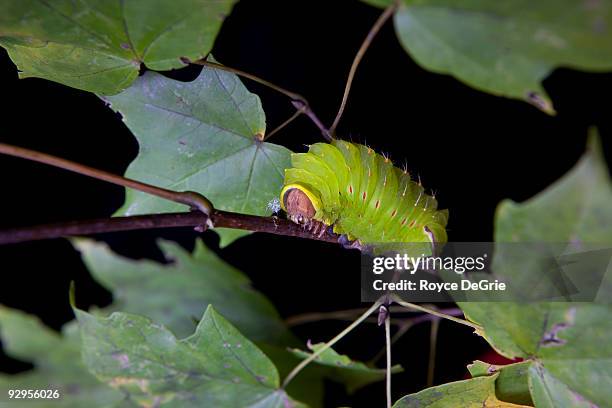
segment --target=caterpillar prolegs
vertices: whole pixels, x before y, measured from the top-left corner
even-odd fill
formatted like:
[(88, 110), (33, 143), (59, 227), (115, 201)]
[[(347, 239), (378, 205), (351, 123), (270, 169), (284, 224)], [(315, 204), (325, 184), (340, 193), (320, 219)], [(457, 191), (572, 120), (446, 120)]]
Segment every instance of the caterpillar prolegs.
[(375, 152), (369, 147), (340, 140), (329, 143), (317, 143), (310, 146), (308, 152), (291, 154), (292, 167), (285, 170), (284, 185), (280, 194), (281, 207), (292, 221), (305, 225), (314, 220), (333, 227), (333, 231), (365, 245), (376, 243), (427, 242), (432, 244), (443, 243), (447, 240), (446, 227), (448, 216), (448, 210), (437, 210), (437, 200), (424, 192), (424, 187), (412, 180), (407, 172), (398, 168), (387, 158)]

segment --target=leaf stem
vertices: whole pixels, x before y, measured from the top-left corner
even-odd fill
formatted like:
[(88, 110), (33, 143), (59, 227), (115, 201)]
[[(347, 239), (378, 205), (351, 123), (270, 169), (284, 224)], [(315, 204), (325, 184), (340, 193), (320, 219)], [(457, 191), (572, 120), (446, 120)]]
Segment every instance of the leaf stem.
[(378, 18), (368, 33), (360, 47), (352, 63), (347, 79), (342, 100), (338, 111), (333, 123), (329, 129), (329, 133), (334, 137), (338, 125), (343, 115), (351, 88), (357, 69), (366, 52), (381, 28), (395, 12), (399, 6), (399, 0), (394, 0), (384, 11)]
[(271, 131), (266, 133), (266, 135), (264, 136), (262, 141), (266, 141), (285, 127), (297, 118), (304, 112), (300, 110), (296, 110), (291, 117), (286, 120)]
[(287, 96), (292, 100), (299, 100), (307, 103), (306, 99), (302, 95), (288, 90), (271, 82), (254, 75), (238, 69), (234, 68), (215, 62), (204, 59), (201, 59), (196, 61), (184, 61), (186, 62), (211, 68), (230, 72), (242, 77), (247, 78), (253, 81), (261, 84), (267, 87)]
[(354, 309), (340, 310), (328, 312), (319, 312), (305, 313), (288, 317), (284, 322), (290, 327), (300, 325), (312, 322), (317, 322), (325, 320), (349, 320), (351, 321), (356, 317), (360, 315), (365, 311), (362, 307), (358, 309)]
[(317, 358), (325, 351), (331, 347), (349, 333), (372, 314), (375, 310), (376, 311), (383, 302), (379, 299), (357, 319), (341, 332), (313, 353), (307, 358), (300, 362), (297, 366), (292, 369), (283, 382), (282, 388), (286, 388), (287, 386), (300, 371)]
[(392, 370), (391, 355), (392, 347), (390, 329), (391, 325), (390, 312), (388, 312), (384, 322), (385, 330), (386, 359), (386, 394), (387, 408), (392, 408), (392, 390), (391, 385)]
[(0, 143), (0, 154), (3, 154), (38, 162), (104, 181), (117, 185), (137, 190), (152, 195), (171, 201), (186, 205), (209, 216), (213, 210), (213, 205), (207, 198), (200, 194), (192, 191), (178, 192), (166, 189), (116, 175), (109, 172), (91, 167), (58, 157), (28, 149), (7, 144)]
[(482, 331), (482, 327), (476, 324), (460, 318), (442, 313), (435, 310), (429, 309), (416, 304), (403, 301), (398, 296), (394, 295), (393, 297), (393, 301), (400, 305), (404, 307), (421, 311), (425, 312), (438, 317), (453, 321), (460, 324), (465, 325), (479, 331)]
[(440, 322), (440, 318), (435, 318), (431, 320), (430, 337), (430, 346), (428, 363), (427, 382), (427, 387), (433, 386), (434, 380), (436, 358), (437, 344), (438, 331)]
[[(257, 76), (238, 69), (203, 59), (195, 61), (190, 61), (186, 59), (183, 59), (184, 62), (200, 65), (233, 73), (240, 76), (261, 84), (282, 94), (290, 98), (293, 106), (298, 110), (298, 114), (306, 114), (317, 127), (318, 127), (326, 141), (331, 142), (333, 139), (329, 131), (319, 119), (311, 108), (306, 98), (299, 94), (288, 90), (271, 82)], [(291, 118), (276, 129), (275, 129), (273, 133), (278, 131), (297, 116)]]

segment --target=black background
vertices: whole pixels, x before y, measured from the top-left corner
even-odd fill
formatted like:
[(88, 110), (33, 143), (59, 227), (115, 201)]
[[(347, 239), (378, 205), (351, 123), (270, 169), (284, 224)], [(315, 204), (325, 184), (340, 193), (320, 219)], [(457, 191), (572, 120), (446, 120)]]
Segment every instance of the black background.
[[(450, 209), (449, 238), (455, 241), (487, 241), (492, 239), (494, 211), (499, 201), (508, 197), (519, 202), (533, 196), (568, 171), (584, 151), (588, 125), (599, 126), (605, 148), (610, 148), (612, 76), (558, 69), (544, 82), (558, 113), (552, 118), (526, 103), (481, 93), (448, 76), (433, 74), (417, 66), (399, 44), (391, 24), (386, 24), (368, 52), (358, 72), (338, 134), (357, 142), (366, 142), (422, 178), (424, 186), (437, 193), (441, 207)], [(352, 58), (380, 11), (357, 1), (244, 1), (239, 3), (224, 24), (212, 52), (220, 62), (260, 76), (305, 96), (324, 123), (331, 123), (336, 112)], [(120, 174), (137, 155), (137, 142), (118, 117), (94, 95), (40, 79), (18, 80), (14, 66), (2, 50), (0, 54), (0, 85), (2, 101), (0, 141), (36, 149)], [(328, 244), (260, 234), (249, 236), (220, 251), (215, 232), (206, 232), (203, 238), (226, 260), (248, 274), (258, 289), (268, 295), (285, 317), (299, 313), (359, 307), (359, 253)], [(69, 282), (75, 280), (81, 307), (108, 305), (112, 296), (93, 281), (68, 242), (62, 239), (0, 247), (0, 303), (39, 315), (51, 327), (58, 328), (72, 317), (67, 296)], [(123, 189), (42, 165), (0, 156), (0, 224), (1, 228), (110, 216), (124, 201)], [(445, 321), (441, 325), (435, 383), (461, 379), (466, 375), (465, 365), (489, 350), (484, 342), (462, 327)], [(394, 360), (408, 369), (393, 379), (395, 398), (425, 386), (429, 328), (426, 323), (413, 329), (394, 349)], [(119, 233), (100, 236), (121, 254), (162, 260), (154, 241), (160, 237), (176, 239), (190, 249), (197, 234), (189, 229)], [(368, 325), (340, 342), (336, 350), (366, 361), (383, 346), (383, 331)], [(370, 386), (348, 397), (340, 386), (329, 383), (327, 405), (380, 406), (384, 398), (383, 383)], [(261, 96), (269, 130), (294, 113), (287, 98), (247, 80), (248, 89)], [(304, 117), (269, 140), (303, 152), (304, 145), (322, 140), (317, 129)], [(324, 322), (296, 327), (296, 332), (303, 340), (326, 341), (347, 323)], [(12, 373), (29, 367), (0, 354), (1, 369)], [(191, 80), (200, 70), (192, 67), (167, 74), (175, 78)]]

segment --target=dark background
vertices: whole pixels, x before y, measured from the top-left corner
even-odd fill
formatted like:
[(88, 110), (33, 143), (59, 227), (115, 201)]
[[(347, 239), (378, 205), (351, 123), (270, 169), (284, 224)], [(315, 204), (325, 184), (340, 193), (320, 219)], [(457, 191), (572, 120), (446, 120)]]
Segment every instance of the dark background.
[[(431, 73), (416, 65), (398, 43), (391, 24), (386, 24), (368, 52), (358, 72), (338, 134), (355, 142), (366, 142), (420, 176), (425, 186), (436, 193), (442, 208), (450, 208), (449, 238), (455, 241), (491, 241), (494, 211), (499, 201), (508, 197), (519, 202), (533, 196), (564, 174), (577, 161), (584, 149), (588, 125), (599, 126), (605, 148), (610, 148), (612, 74), (589, 74), (558, 68), (544, 83), (559, 114), (550, 117), (526, 103), (497, 97), (474, 90), (450, 77)], [(332, 123), (352, 58), (380, 11), (356, 1), (318, 1), (303, 2), (241, 1), (224, 24), (213, 51), (219, 62), (260, 76), (305, 96), (324, 123)], [(0, 131), (0, 141), (43, 151), (120, 174), (137, 155), (137, 143), (123, 123), (94, 95), (40, 79), (17, 80), (16, 70), (4, 51), (0, 51), (0, 87), (3, 104)], [(226, 260), (248, 274), (258, 289), (270, 297), (284, 317), (306, 312), (359, 307), (359, 254), (333, 245), (256, 233), (217, 252)], [(39, 315), (47, 325), (57, 328), (72, 317), (67, 296), (69, 282), (75, 280), (81, 307), (108, 305), (112, 296), (93, 281), (68, 241), (59, 239), (0, 247), (0, 303)], [(123, 189), (49, 167), (12, 158), (0, 157), (0, 228), (110, 216), (124, 201)], [(462, 379), (466, 373), (465, 365), (488, 351), (487, 344), (457, 324), (441, 322), (435, 383)], [(394, 378), (394, 398), (425, 386), (429, 328), (425, 323), (413, 329), (394, 349), (394, 360), (408, 370)], [(176, 239), (190, 249), (197, 234), (188, 228), (173, 230), (117, 233), (99, 236), (121, 254), (162, 260), (154, 241), (160, 237)], [(335, 348), (356, 358), (369, 360), (383, 344), (383, 331), (370, 324), (350, 335)], [(348, 397), (340, 386), (329, 383), (328, 406), (350, 405), (356, 407), (380, 406), (384, 398), (383, 383), (370, 386)], [(295, 151), (304, 151), (304, 145), (321, 140), (318, 130), (304, 117), (270, 139)], [(288, 99), (249, 81), (246, 86), (261, 97), (270, 130), (294, 113)], [(326, 341), (347, 323), (324, 322), (296, 327), (296, 332), (303, 340)], [(27, 369), (28, 365), (0, 356), (0, 369), (11, 372)], [(194, 78), (200, 70), (188, 68), (168, 74), (186, 81)], [(218, 250), (218, 239), (213, 231), (203, 234), (207, 243)]]

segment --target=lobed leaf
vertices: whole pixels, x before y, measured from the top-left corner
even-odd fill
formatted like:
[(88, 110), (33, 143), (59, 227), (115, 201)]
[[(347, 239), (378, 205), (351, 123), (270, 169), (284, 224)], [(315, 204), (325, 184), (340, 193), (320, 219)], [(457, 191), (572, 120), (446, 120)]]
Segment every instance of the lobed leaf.
[[(265, 132), (265, 117), (259, 98), (247, 90), (235, 74), (204, 67), (198, 78), (188, 83), (173, 80), (153, 72), (147, 72), (135, 82), (133, 86), (118, 95), (105, 98), (112, 108), (123, 116), (124, 121), (138, 140), (140, 148), (139, 153), (126, 172), (125, 176), (169, 189), (197, 191), (209, 198), (218, 209), (258, 215), (268, 215), (267, 204), (280, 192), (285, 168), (289, 167), (290, 151), (284, 147), (260, 141)], [(124, 206), (116, 214), (127, 215), (184, 211), (186, 206), (166, 201), (143, 193), (128, 190)], [(219, 229), (223, 247), (245, 232)]]
[(267, 298), (253, 288), (247, 276), (221, 260), (198, 239), (193, 254), (188, 253), (177, 244), (161, 240), (159, 244), (165, 256), (172, 263), (162, 264), (148, 260), (133, 260), (114, 253), (104, 244), (88, 240), (76, 240), (75, 245), (81, 253), (84, 261), (93, 276), (114, 294), (114, 302), (110, 309), (145, 315), (163, 324), (179, 336), (186, 336), (192, 333), (195, 326), (194, 319), (202, 315), (208, 305), (212, 305), (240, 330), (253, 341), (263, 341), (271, 344), (286, 345), (295, 341), (274, 307)]
[(179, 58), (199, 59), (208, 54), (224, 19), (234, 4), (234, 0), (126, 0), (113, 1), (91, 0), (70, 1), (66, 0), (5, 0), (0, 3), (0, 44), (6, 49), (20, 71), (20, 78), (40, 77), (80, 89), (107, 95), (118, 93), (127, 88), (137, 77), (141, 64), (152, 70), (167, 70), (179, 68), (185, 65)]
[(50, 404), (57, 407), (74, 408), (91, 408), (91, 401), (96, 401), (97, 406), (115, 406), (125, 399), (121, 393), (100, 382), (88, 372), (81, 359), (79, 331), (75, 324), (66, 325), (62, 333), (58, 334), (45, 326), (35, 317), (19, 311), (0, 306), (0, 337), (4, 349), (9, 356), (34, 363), (34, 369), (14, 375), (0, 373), (0, 390), (17, 389), (57, 390), (62, 397), (58, 400), (42, 401), (20, 400), (11, 400), (10, 407), (29, 407)]
[[(608, 1), (543, 0), (539, 1), (520, 0), (500, 1), (474, 0), (403, 0), (394, 20), (396, 32), (401, 43), (416, 62), (425, 68), (438, 73), (449, 74), (473, 87), (492, 94), (526, 101), (549, 113), (554, 113), (554, 107), (541, 83), (556, 67), (567, 67), (592, 71), (612, 71), (612, 49), (609, 45), (612, 41), (612, 4)], [(391, 4), (392, 0), (365, 0), (366, 3), (381, 7)]]
[(106, 318), (100, 317), (75, 309), (81, 332), (84, 362), (90, 371), (103, 381), (120, 390), (140, 405), (152, 406), (191, 407), (211, 406), (220, 407), (270, 407), (281, 408), (298, 406), (279, 387), (279, 377), (276, 368), (267, 356), (209, 305), (193, 335), (179, 341), (168, 329), (147, 318), (131, 314), (116, 312)]
[[(608, 338), (612, 332), (611, 307), (608, 303), (612, 292), (612, 268), (609, 264), (595, 302), (589, 303), (542, 302), (533, 304), (464, 302), (459, 304), (469, 319), (483, 326), (485, 339), (500, 353), (510, 358), (519, 357), (536, 361), (529, 369), (529, 382), (535, 406), (605, 406), (612, 398), (612, 390), (606, 385), (612, 383), (612, 345)], [(506, 201), (499, 205), (496, 221), (496, 242), (567, 242), (579, 249), (583, 243), (598, 243), (609, 248), (612, 244), (612, 186), (597, 137), (592, 136), (586, 153), (575, 167), (565, 176), (542, 193), (522, 204)]]

